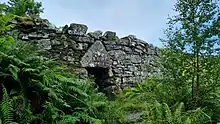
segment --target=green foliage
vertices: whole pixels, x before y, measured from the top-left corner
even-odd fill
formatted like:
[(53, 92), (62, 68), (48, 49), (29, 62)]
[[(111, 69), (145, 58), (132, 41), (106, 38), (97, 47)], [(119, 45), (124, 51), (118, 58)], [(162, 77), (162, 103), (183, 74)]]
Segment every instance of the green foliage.
[(6, 11), (11, 13), (15, 15), (22, 16), (27, 16), (25, 15), (32, 16), (39, 16), (41, 12), (42, 13), (43, 11), (42, 4), (41, 2), (37, 2), (33, 0), (9, 0), (8, 4), (7, 2), (7, 7)]
[[(206, 124), (211, 122), (211, 120), (210, 116), (205, 113), (204, 110), (199, 108), (194, 110), (186, 110), (186, 109), (183, 102), (178, 103), (178, 102), (174, 103), (168, 102), (173, 99), (173, 95), (169, 93), (171, 89), (167, 88), (166, 87), (167, 84), (162, 84), (157, 81), (154, 80), (156, 79), (149, 79), (144, 82), (136, 87), (137, 88), (128, 89), (123, 93), (119, 101), (117, 102), (123, 103), (120, 108), (120, 111), (122, 111), (128, 115), (129, 114), (141, 113), (141, 117), (135, 120), (136, 123), (158, 124)], [(125, 118), (124, 123), (129, 123), (130, 120)], [(172, 104), (170, 105), (166, 104), (168, 103)]]
[[(95, 83), (89, 79), (79, 79), (70, 71), (70, 67), (62, 63), (57, 62), (42, 56), (42, 52), (37, 46), (23, 41), (15, 40), (12, 35), (11, 30), (14, 26), (10, 22), (16, 15), (21, 16), (38, 16), (42, 11), (41, 4), (32, 0), (10, 0), (7, 5), (0, 4), (0, 83), (2, 87), (0, 92), (3, 94), (0, 100), (0, 123), (10, 123), (14, 121), (24, 124), (34, 123), (37, 124), (76, 124), (80, 123), (89, 124), (124, 124), (135, 123), (158, 124), (208, 124), (220, 122), (220, 75), (220, 58), (215, 51), (216, 47), (216, 41), (215, 37), (219, 29), (219, 24), (216, 17), (217, 12), (215, 3), (210, 0), (200, 1), (202, 0), (189, 0), (191, 1), (178, 0), (175, 9), (180, 15), (169, 19), (169, 27), (166, 32), (167, 39), (163, 40), (166, 44), (166, 48), (162, 50), (161, 62), (162, 66), (160, 77), (147, 79), (139, 84), (135, 87), (126, 89), (111, 102), (104, 94), (99, 92)], [(21, 25), (25, 23), (32, 24), (32, 18), (20, 18)], [(119, 39), (111, 39), (116, 42)]]
[(3, 87), (2, 91), (3, 93), (3, 97), (1, 102), (0, 111), (0, 118), (2, 121), (2, 123), (7, 124), (9, 124), (13, 122), (13, 118), (12, 109), (11, 101), (7, 93), (7, 90)]
[[(165, 44), (165, 48), (162, 52), (162, 57), (161, 61), (163, 65), (163, 69), (162, 71), (164, 77), (162, 81), (164, 83), (169, 83), (169, 85), (173, 91), (174, 100), (178, 102), (184, 102), (187, 110), (199, 108), (204, 108), (203, 110), (207, 115), (211, 117), (212, 123), (216, 123), (220, 121), (219, 119), (219, 98), (217, 97), (219, 93), (219, 73), (220, 69), (218, 63), (220, 59), (217, 55), (216, 48), (220, 47), (217, 43), (219, 37), (218, 35), (220, 23), (218, 21), (219, 9), (217, 1), (211, 0), (204, 0), (206, 1), (198, 0), (190, 1), (178, 0), (174, 9), (177, 14), (175, 16), (168, 18), (169, 22), (168, 21), (169, 27), (165, 32), (167, 38), (162, 40)], [(167, 104), (171, 105), (170, 103)]]
[(5, 13), (3, 13), (3, 12), (6, 7), (6, 5), (4, 4), (0, 4), (0, 14), (1, 12), (0, 16), (0, 20), (1, 24), (0, 25), (1, 35), (5, 33), (7, 33), (5, 32), (11, 29), (11, 25), (8, 25), (8, 24), (11, 20), (13, 18), (12, 14), (7, 12)]
[(6, 7), (6, 5), (4, 4), (0, 4), (0, 48), (3, 50), (10, 46), (11, 45), (13, 41), (13, 37), (8, 34), (8, 31), (14, 27), (15, 26), (8, 23), (14, 18), (12, 14), (7, 12), (5, 13), (3, 12)]
[(113, 38), (112, 37), (112, 41), (119, 42), (121, 40), (117, 37)]
[[(10, 22), (12, 18), (11, 14), (5, 13), (3, 13), (3, 9), (6, 7), (5, 4), (0, 4), (0, 36), (0, 48), (1, 50), (5, 50), (6, 47), (7, 49), (10, 44), (7, 40), (11, 41), (12, 37), (8, 36), (7, 33), (8, 30), (11, 29), (11, 25), (8, 25), (8, 22)], [(1, 95), (0, 98), (2, 98), (0, 102), (0, 117), (1, 123), (9, 124), (10, 123), (13, 121), (12, 108), (11, 101), (8, 95), (7, 90), (1, 82), (0, 87), (1, 87), (0, 90)], [(0, 76), (3, 77), (7, 76), (8, 75), (0, 71)], [(0, 58), (0, 62), (2, 61)], [(2, 71), (2, 68), (1, 69)]]

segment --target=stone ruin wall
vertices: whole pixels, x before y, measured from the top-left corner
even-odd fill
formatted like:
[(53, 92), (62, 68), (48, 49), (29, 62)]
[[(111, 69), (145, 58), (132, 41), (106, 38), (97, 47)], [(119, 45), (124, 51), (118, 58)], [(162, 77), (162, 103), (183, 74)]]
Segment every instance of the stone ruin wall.
[(30, 23), (24, 24), (20, 25), (20, 26), (18, 38), (36, 44), (46, 51), (48, 56), (53, 59), (61, 60), (69, 64), (69, 65), (73, 65), (75, 70), (81, 75), (92, 75), (96, 77), (96, 82), (102, 90), (113, 92), (114, 89), (132, 87), (138, 82), (142, 81), (145, 77), (150, 75), (157, 71), (157, 68), (154, 63), (155, 58), (157, 58), (160, 53), (159, 49), (150, 44), (131, 35), (119, 39), (116, 35), (116, 33), (111, 31), (106, 31), (103, 35), (102, 31), (98, 31), (92, 32), (87, 33), (88, 28), (86, 25), (73, 23), (65, 26), (61, 29), (56, 28), (51, 26), (49, 22), (45, 19), (35, 19)]

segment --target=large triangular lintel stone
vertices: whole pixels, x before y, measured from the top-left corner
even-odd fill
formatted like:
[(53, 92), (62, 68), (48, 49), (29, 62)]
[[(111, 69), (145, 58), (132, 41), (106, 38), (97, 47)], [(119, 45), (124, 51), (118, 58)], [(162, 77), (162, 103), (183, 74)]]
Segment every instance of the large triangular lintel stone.
[(87, 67), (96, 67), (109, 68), (111, 66), (112, 62), (112, 61), (109, 55), (101, 41), (96, 41), (87, 51), (81, 59), (80, 64), (81, 62), (82, 67), (86, 68)]

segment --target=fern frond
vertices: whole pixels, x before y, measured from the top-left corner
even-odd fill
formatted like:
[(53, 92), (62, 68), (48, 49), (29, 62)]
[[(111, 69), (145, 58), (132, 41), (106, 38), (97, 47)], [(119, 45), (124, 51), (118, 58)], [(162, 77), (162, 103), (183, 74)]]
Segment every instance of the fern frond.
[(83, 97), (88, 97), (89, 95), (82, 90), (77, 87), (73, 86), (69, 86), (66, 88), (70, 90), (67, 90), (74, 93), (74, 92), (79, 94), (80, 95), (85, 96)]
[(159, 121), (159, 122), (163, 120), (163, 115), (162, 104), (158, 103), (160, 102), (155, 101), (155, 107), (152, 112), (153, 112), (155, 120)]
[(171, 123), (173, 118), (172, 115), (172, 113), (169, 107), (166, 103), (163, 103), (163, 110), (165, 113), (165, 120), (169, 123)]
[(9, 65), (7, 69), (8, 71), (9, 69), (9, 71), (12, 75), (15, 80), (18, 80), (18, 73), (20, 70), (17, 66), (10, 64)]
[(182, 112), (184, 107), (184, 103), (181, 102), (180, 104), (177, 104), (177, 108), (175, 110), (173, 114), (173, 119), (174, 117), (175, 121), (180, 121), (181, 123), (180, 117), (181, 119)]
[(60, 124), (75, 124), (78, 120), (78, 118), (71, 115), (66, 115), (61, 118), (63, 119), (58, 122)]
[(12, 106), (10, 99), (7, 93), (7, 91), (4, 87), (3, 90), (3, 98), (1, 104), (1, 112), (3, 116), (2, 121), (4, 124), (9, 124), (13, 122), (13, 119)]

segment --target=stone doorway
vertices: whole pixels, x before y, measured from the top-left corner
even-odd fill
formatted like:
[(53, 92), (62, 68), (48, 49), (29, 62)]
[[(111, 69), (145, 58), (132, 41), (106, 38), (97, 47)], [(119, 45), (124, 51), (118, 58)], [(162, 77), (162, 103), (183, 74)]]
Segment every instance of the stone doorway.
[(96, 67), (87, 67), (86, 69), (88, 73), (88, 76), (94, 79), (96, 84), (99, 86), (99, 90), (103, 90), (104, 88), (108, 86), (109, 83), (108, 82), (110, 77), (109, 76), (109, 70), (108, 68)]

